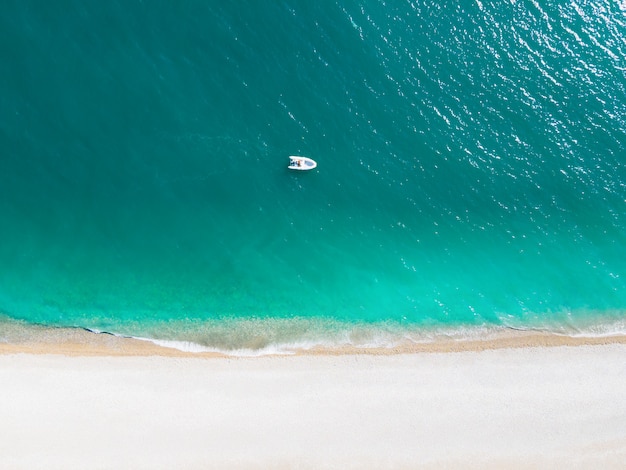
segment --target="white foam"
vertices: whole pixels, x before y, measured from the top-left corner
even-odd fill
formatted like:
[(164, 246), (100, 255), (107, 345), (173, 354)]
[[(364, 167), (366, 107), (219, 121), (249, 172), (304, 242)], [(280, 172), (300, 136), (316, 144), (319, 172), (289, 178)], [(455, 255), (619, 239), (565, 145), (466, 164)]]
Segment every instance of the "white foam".
[[(274, 334), (276, 325), (246, 321), (229, 325), (225, 328), (221, 324), (217, 330), (211, 328), (205, 332), (193, 331), (191, 337), (175, 339), (152, 338), (144, 336), (132, 336), (110, 333), (120, 337), (131, 337), (138, 340), (150, 342), (161, 347), (173, 349), (188, 353), (213, 353), (236, 357), (254, 357), (274, 355), (293, 355), (300, 351), (306, 351), (317, 348), (324, 349), (350, 348), (367, 349), (391, 349), (407, 343), (426, 344), (442, 341), (462, 342), (494, 339), (513, 330), (524, 332), (539, 332), (578, 338), (583, 337), (608, 337), (626, 334), (626, 321), (620, 320), (599, 324), (581, 325), (548, 325), (536, 328), (528, 328), (503, 325), (498, 326), (486, 325), (431, 328), (389, 324), (340, 324), (333, 322), (328, 324), (312, 323), (285, 334)], [(231, 339), (230, 344), (227, 340), (233, 331), (250, 333)], [(246, 347), (247, 344), (253, 343), (258, 333), (260, 340), (260, 347)], [(200, 338), (202, 342), (194, 341), (193, 337)], [(92, 329), (93, 333), (104, 333)], [(211, 338), (217, 341), (212, 344)]]
[(323, 348), (356, 347), (366, 349), (387, 348), (391, 349), (407, 338), (381, 333), (366, 341), (356, 341), (349, 336), (351, 332), (347, 331), (340, 338), (321, 340), (303, 340), (272, 344), (258, 349), (244, 348), (235, 348), (231, 349), (212, 347), (189, 341), (156, 339), (143, 337), (133, 337), (133, 339), (150, 342), (161, 347), (175, 349), (183, 352), (198, 353), (214, 353), (238, 357), (256, 357), (274, 355), (293, 355), (300, 351), (305, 351), (317, 348)]
[(137, 337), (136, 339), (150, 342), (159, 346), (178, 350), (183, 352), (200, 353), (214, 353), (242, 357), (254, 357), (268, 355), (285, 355), (294, 354), (296, 348), (292, 352), (277, 345), (263, 348), (257, 350), (249, 349), (239, 349), (229, 350), (204, 346), (197, 343), (186, 341), (164, 340)]
[(592, 325), (579, 328), (579, 331), (568, 335), (569, 336), (580, 338), (597, 338), (621, 336), (626, 335), (626, 321), (617, 321), (612, 323)]

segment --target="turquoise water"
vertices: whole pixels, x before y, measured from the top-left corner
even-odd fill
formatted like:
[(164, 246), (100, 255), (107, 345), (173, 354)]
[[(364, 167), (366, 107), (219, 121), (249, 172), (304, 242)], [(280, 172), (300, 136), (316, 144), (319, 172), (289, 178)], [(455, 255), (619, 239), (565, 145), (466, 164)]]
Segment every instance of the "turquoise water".
[[(394, 2), (356, 0), (255, 2), (84, 1), (54, 2), (8, 1), (0, 18), (0, 309), (8, 319), (53, 326), (75, 326), (137, 336), (192, 342), (223, 349), (268, 347), (286, 343), (360, 340), (507, 327), (608, 333), (626, 330), (626, 4), (619, 1), (466, 2), (453, 6), (431, 0)], [(307, 173), (287, 170), (289, 154), (314, 157), (319, 168)]]

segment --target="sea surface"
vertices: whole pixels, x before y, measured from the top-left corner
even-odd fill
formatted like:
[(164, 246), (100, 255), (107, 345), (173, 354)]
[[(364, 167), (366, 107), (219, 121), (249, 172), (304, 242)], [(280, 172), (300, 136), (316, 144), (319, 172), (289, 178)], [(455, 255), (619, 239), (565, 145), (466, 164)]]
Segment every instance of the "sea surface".
[[(59, 0), (54, 2), (6, 0), (0, 16), (0, 339), (9, 342), (16, 326), (74, 327), (164, 341), (189, 347), (234, 351), (269, 351), (323, 344), (391, 345), (400, 340), (425, 341), (438, 336), (475, 337), (499, 329), (536, 329), (571, 335), (608, 335), (626, 332), (626, 2), (622, 0), (494, 0), (451, 2), (428, 0), (294, 0), (274, 1)], [(288, 171), (289, 154), (315, 158), (319, 167), (309, 172)]]

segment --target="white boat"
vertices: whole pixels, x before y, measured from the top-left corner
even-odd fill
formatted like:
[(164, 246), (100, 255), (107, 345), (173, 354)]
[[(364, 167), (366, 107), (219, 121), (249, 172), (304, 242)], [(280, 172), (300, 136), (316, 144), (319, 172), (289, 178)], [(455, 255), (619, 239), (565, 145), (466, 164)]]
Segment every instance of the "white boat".
[(307, 157), (299, 156), (290, 156), (290, 162), (288, 168), (294, 170), (310, 170), (316, 168), (317, 164), (313, 159)]

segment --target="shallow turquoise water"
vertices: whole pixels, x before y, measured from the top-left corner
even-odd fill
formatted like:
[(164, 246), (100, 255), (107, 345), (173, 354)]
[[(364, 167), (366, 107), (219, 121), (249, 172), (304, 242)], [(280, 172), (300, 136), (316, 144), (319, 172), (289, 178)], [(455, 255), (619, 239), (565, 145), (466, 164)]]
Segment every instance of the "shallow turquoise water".
[[(609, 331), (624, 328), (626, 300), (626, 185), (625, 151), (626, 133), (626, 10), (620, 2), (480, 2), (452, 7), (428, 0), (397, 3), (342, 1), (319, 2), (289, 1), (276, 6), (247, 1), (229, 5), (190, 1), (174, 7), (170, 2), (8, 2), (0, 21), (0, 183), (0, 311), (12, 318), (55, 326), (74, 326), (228, 347), (275, 343), (338, 337), (345, 331), (366, 325), (371, 337), (382, 331), (454, 331), (468, 327), (546, 328), (574, 332), (587, 328)], [(303, 154), (318, 160), (318, 169), (305, 173), (286, 170), (289, 154)]]

